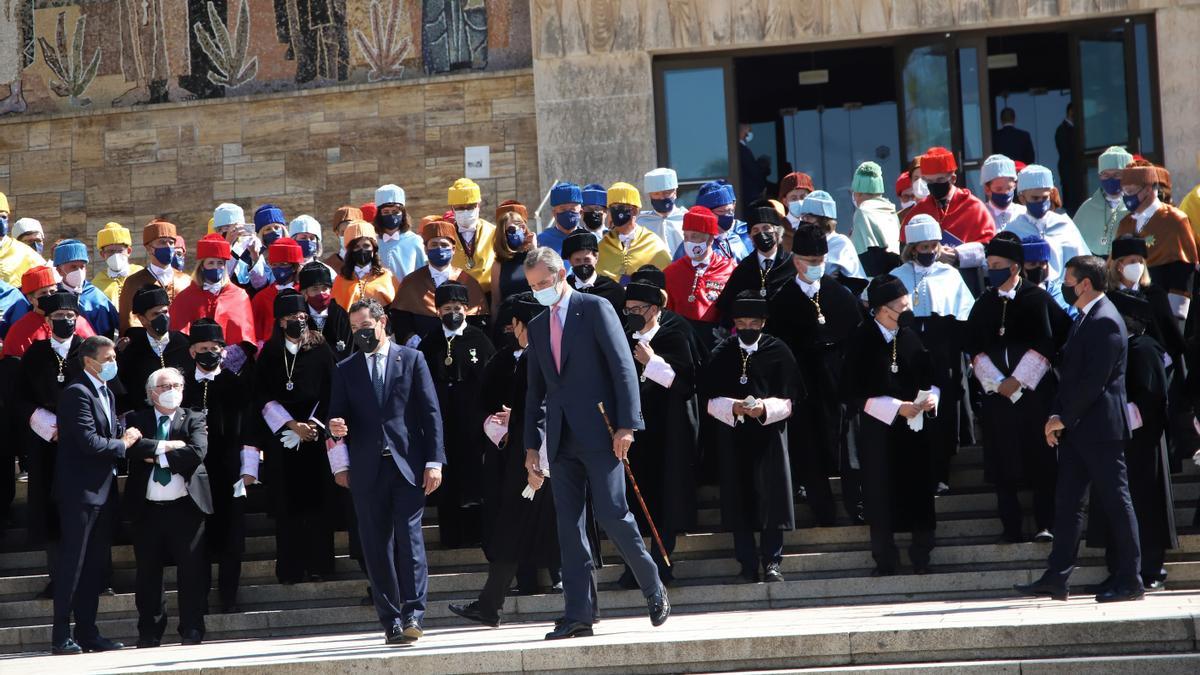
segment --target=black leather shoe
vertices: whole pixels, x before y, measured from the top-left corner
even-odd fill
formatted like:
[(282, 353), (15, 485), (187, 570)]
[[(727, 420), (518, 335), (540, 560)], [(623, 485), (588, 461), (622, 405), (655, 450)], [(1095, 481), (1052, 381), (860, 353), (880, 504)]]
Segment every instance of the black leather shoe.
[(669, 618), (671, 611), (671, 605), (665, 588), (660, 588), (658, 591), (647, 599), (647, 606), (652, 625), (656, 627), (661, 626)]
[(199, 630), (193, 629), (185, 631), (181, 634), (181, 645), (198, 645), (202, 643), (202, 635)]
[(397, 646), (406, 646), (413, 643), (406, 639), (403, 634), (403, 630), (402, 626), (398, 624), (393, 624), (385, 633), (385, 644)]
[(448, 607), (452, 613), (469, 620), (491, 627), (499, 627), (501, 620), (499, 614), (493, 615), (488, 615), (482, 612), (479, 607), (477, 602), (472, 602), (468, 604), (460, 604), (450, 603)]
[(423, 631), (418, 621), (414, 618), (410, 618), (403, 621), (402, 628), (402, 632), (405, 640), (409, 642), (414, 642), (423, 637)]
[(619, 587), (626, 590), (632, 590), (637, 589), (640, 587), (636, 578), (630, 569), (627, 566), (617, 581)]
[(75, 655), (83, 653), (83, 649), (71, 638), (68, 638), (63, 641), (52, 645), (51, 653), (55, 655)]
[(1165, 581), (1161, 579), (1157, 579), (1147, 584), (1145, 584), (1144, 588), (1146, 592), (1160, 591), (1165, 589)]
[(101, 652), (119, 650), (125, 647), (123, 643), (115, 641), (100, 636), (92, 640), (79, 643), (84, 652)]
[(580, 637), (588, 637), (593, 635), (593, 629), (590, 624), (569, 620), (565, 620), (560, 623), (556, 623), (554, 630), (544, 636), (546, 640), (553, 640), (566, 639)]
[(110, 586), (102, 590), (99, 595), (102, 596), (115, 597), (116, 594), (114, 589)]
[(778, 563), (771, 563), (766, 568), (763, 576), (763, 580), (768, 583), (777, 582), (782, 582), (785, 580), (782, 574)]
[(740, 583), (758, 583), (760, 579), (757, 570), (743, 566), (738, 575), (737, 580)]
[(1063, 586), (1041, 579), (1030, 584), (1018, 584), (1014, 585), (1014, 590), (1021, 594), (1036, 597), (1049, 597), (1054, 600), (1064, 601), (1068, 600), (1068, 589)]
[(1104, 603), (1128, 601), (1139, 601), (1144, 599), (1145, 595), (1145, 590), (1139, 586), (1136, 588), (1113, 588), (1100, 593), (1095, 596), (1096, 603)]
[(159, 639), (151, 638), (139, 638), (136, 644), (136, 648), (140, 649), (147, 648), (155, 648), (160, 646), (161, 642)]

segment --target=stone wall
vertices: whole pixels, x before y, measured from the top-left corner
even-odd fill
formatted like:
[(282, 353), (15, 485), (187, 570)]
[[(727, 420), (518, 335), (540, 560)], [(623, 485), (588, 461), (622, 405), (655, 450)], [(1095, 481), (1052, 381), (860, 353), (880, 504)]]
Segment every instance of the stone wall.
[[(1195, 36), (1200, 34), (1200, 0), (578, 0), (531, 0), (533, 66), (538, 104), (539, 158), (543, 187), (556, 178), (580, 181), (636, 180), (657, 162), (651, 60), (654, 55), (794, 45), (808, 47), (815, 43), (948, 31), (1027, 25), (1157, 11), (1161, 108), (1168, 167), (1176, 176), (1176, 184), (1194, 185), (1200, 178), (1196, 164), (1199, 136), (1195, 113), (1200, 106), (1196, 87), (1190, 80), (1200, 57)], [(593, 109), (599, 114), (580, 114)]]
[[(250, 213), (256, 205), (271, 202), (281, 206), (289, 218), (307, 212), (326, 224), (337, 206), (371, 201), (377, 185), (392, 182), (404, 187), (414, 216), (445, 211), (447, 187), (464, 172), (464, 146), (490, 146), (491, 178), (479, 180), (485, 200), (484, 217), (502, 200), (513, 198), (535, 205), (539, 199), (532, 74), (526, 70), (502, 74), (455, 75), (395, 84), (365, 85), (271, 96), (161, 105), (135, 112), (105, 112), (57, 116), (34, 122), (10, 118), (0, 121), (0, 191), (8, 195), (14, 219), (28, 215), (43, 221), (49, 237), (81, 237), (93, 244), (96, 230), (111, 219), (137, 230), (158, 215), (183, 226), (189, 246), (202, 234), (215, 204), (224, 201), (236, 202)], [(138, 246), (134, 257), (145, 255)]]

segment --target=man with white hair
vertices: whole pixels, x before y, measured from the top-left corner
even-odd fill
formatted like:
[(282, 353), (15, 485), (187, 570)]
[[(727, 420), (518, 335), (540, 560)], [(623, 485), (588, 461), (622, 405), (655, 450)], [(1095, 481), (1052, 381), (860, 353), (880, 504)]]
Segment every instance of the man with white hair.
[(205, 544), (205, 520), (213, 509), (207, 471), (203, 463), (208, 447), (208, 435), (204, 414), (182, 408), (184, 378), (178, 369), (168, 367), (155, 370), (145, 383), (146, 398), (152, 407), (134, 412), (128, 417), (128, 426), (145, 432), (126, 452), (130, 474), (124, 492), (123, 515), (132, 521), (136, 562), (135, 601), (138, 612), (138, 647), (157, 647), (160, 643), (167, 624), (166, 599), (163, 587), (163, 570), (172, 560), (177, 566), (179, 629), (183, 644), (200, 644), (205, 631), (204, 618), (207, 602), (207, 584)]

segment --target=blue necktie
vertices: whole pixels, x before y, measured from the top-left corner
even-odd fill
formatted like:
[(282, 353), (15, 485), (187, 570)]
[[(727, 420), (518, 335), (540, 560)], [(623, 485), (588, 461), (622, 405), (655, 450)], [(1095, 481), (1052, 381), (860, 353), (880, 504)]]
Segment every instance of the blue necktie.
[[(171, 472), (166, 468), (159, 465), (156, 458), (153, 473), (153, 480), (163, 486), (169, 485), (171, 479)], [(169, 426), (170, 418), (166, 416), (160, 416), (158, 420), (157, 439), (161, 441), (169, 440)]]

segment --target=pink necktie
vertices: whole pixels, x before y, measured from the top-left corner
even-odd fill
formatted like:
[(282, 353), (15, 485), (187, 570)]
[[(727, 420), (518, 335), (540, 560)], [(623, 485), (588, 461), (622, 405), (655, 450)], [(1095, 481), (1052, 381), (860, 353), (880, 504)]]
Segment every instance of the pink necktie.
[(560, 358), (563, 326), (558, 311), (558, 305), (554, 305), (551, 309), (550, 326), (551, 351), (557, 371), (561, 372), (561, 362)]

